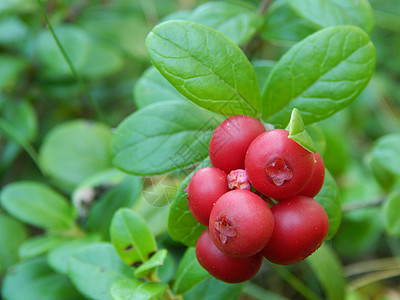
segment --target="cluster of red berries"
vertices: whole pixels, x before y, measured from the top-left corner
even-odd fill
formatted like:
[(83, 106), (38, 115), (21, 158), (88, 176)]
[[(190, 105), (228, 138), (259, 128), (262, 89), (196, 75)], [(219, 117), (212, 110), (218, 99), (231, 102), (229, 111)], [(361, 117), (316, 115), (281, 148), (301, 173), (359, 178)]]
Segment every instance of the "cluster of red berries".
[(209, 154), (212, 166), (198, 170), (191, 179), (186, 189), (189, 208), (196, 221), (209, 227), (199, 238), (196, 245), (196, 255), (199, 262), (211, 275), (225, 282), (234, 283), (248, 280), (258, 272), (264, 257), (273, 263), (285, 265), (296, 263), (307, 257), (320, 247), (328, 232), (329, 224), (326, 212), (318, 202), (312, 199), (320, 190), (324, 181), (325, 169), (321, 156), (317, 153), (313, 154), (288, 137), (290, 132), (280, 129), (266, 130), (260, 121), (248, 116), (239, 115), (228, 118), (216, 128), (210, 142)]

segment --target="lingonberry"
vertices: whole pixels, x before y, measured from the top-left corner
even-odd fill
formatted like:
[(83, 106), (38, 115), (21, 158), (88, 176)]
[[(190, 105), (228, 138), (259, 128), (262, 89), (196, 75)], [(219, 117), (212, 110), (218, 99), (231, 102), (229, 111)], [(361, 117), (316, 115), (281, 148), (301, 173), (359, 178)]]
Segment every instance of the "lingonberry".
[(186, 189), (188, 202), (188, 207), (195, 219), (202, 224), (208, 226), (210, 214), (214, 204), (223, 194), (229, 191), (228, 187), (227, 176), (223, 171), (213, 167), (206, 167), (195, 172), (190, 181)]
[(210, 141), (209, 154), (212, 165), (222, 170), (228, 174), (233, 170), (240, 169), (244, 169), (244, 161), (247, 149), (251, 142), (259, 135), (265, 131), (265, 129), (261, 122), (249, 116), (243, 115), (237, 115), (229, 118), (222, 122), (215, 130)]
[(322, 206), (316, 201), (311, 198), (304, 196), (297, 196), (281, 201), (271, 208), (274, 219), (274, 228), (272, 236), (262, 251), (263, 256), (273, 263), (284, 265), (292, 264), (300, 261), (312, 254), (315, 250), (319, 248), (328, 233), (329, 225), (328, 217)]
[(272, 233), (274, 221), (269, 206), (256, 194), (246, 190), (232, 190), (219, 198), (212, 209), (209, 222), (209, 229), (212, 240), (218, 249), (228, 256), (240, 257), (253, 255), (260, 251), (267, 243)]
[(325, 174), (325, 168), (323, 160), (321, 156), (317, 151), (314, 155), (315, 160), (314, 169), (312, 176), (309, 182), (306, 186), (300, 193), (302, 195), (312, 198), (318, 194), (322, 187), (324, 182)]
[(206, 229), (199, 238), (196, 245), (196, 256), (200, 265), (216, 278), (225, 282), (232, 283), (239, 283), (250, 279), (257, 273), (262, 263), (262, 256), (260, 252), (252, 256), (244, 257), (231, 257), (224, 254), (213, 244), (208, 229)]
[(275, 129), (266, 132), (258, 136), (250, 145), (247, 151), (245, 162), (245, 168), (250, 181), (254, 188), (263, 195), (276, 199), (284, 199), (298, 194), (306, 185), (310, 180), (314, 167), (314, 155), (292, 139), (288, 138), (289, 132), (282, 129)]

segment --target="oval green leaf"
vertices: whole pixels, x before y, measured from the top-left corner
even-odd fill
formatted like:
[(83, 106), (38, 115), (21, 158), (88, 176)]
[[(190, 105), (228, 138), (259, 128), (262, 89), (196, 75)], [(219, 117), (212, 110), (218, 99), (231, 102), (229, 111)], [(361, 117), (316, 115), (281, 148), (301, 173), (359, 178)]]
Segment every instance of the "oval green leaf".
[(329, 229), (328, 234), (326, 238), (328, 240), (334, 236), (338, 230), (341, 222), (341, 217), (342, 213), (341, 208), (341, 201), (340, 192), (338, 187), (334, 179), (328, 170), (326, 168), (325, 173), (325, 177), (323, 186), (320, 192), (313, 198), (318, 201), (325, 210), (328, 216), (329, 222)]
[(374, 71), (376, 59), (375, 49), (367, 34), (359, 28), (351, 26), (337, 26), (321, 30), (310, 36), (293, 47), (281, 58), (272, 71), (267, 82), (262, 95), (263, 103), (263, 119), (279, 127), (283, 127), (288, 123), (292, 109), (297, 108), (301, 112), (306, 125), (326, 118), (344, 108), (355, 100), (368, 83)]
[(164, 265), (164, 262), (167, 256), (167, 252), (169, 252), (165, 249), (160, 249), (162, 250), (158, 250), (155, 254), (151, 255), (150, 259), (149, 259), (141, 265), (135, 270), (135, 276), (138, 277), (144, 277), (148, 274), (152, 272), (158, 267)]
[(195, 248), (189, 247), (186, 251), (179, 264), (174, 283), (173, 288), (173, 292), (176, 294), (182, 294), (190, 290), (196, 285), (211, 275), (199, 264), (199, 263), (196, 257)]
[(156, 251), (156, 246), (155, 241), (145, 221), (138, 215), (130, 209), (120, 209), (115, 214), (111, 222), (110, 231), (111, 240), (118, 254), (125, 263), (131, 266), (137, 266), (149, 260), (151, 255)]
[(397, 176), (400, 176), (400, 134), (391, 134), (382, 137), (376, 141), (373, 147), (372, 152), (372, 158), (377, 161), (377, 163), (389, 172)]
[(2, 205), (9, 213), (22, 221), (35, 226), (46, 229), (70, 229), (74, 225), (75, 211), (65, 198), (47, 186), (40, 183), (25, 181), (23, 182), (17, 182), (9, 184), (3, 189), (0, 195), (0, 201)]
[(109, 149), (111, 138), (111, 129), (100, 123), (82, 120), (75, 120), (61, 124), (54, 128), (47, 134), (40, 150), (39, 162), (42, 168), (45, 173), (57, 182), (68, 188), (73, 188), (90, 176), (104, 170), (111, 168), (110, 152)]
[(396, 190), (389, 196), (385, 203), (383, 207), (383, 214), (384, 224), (387, 232), (391, 235), (396, 237), (400, 236), (400, 220), (398, 214), (400, 207), (400, 193)]
[(98, 244), (93, 244), (79, 251), (69, 259), (68, 270), (69, 276), (76, 287), (85, 295), (90, 299), (105, 300), (111, 300), (110, 293), (110, 289), (113, 283), (118, 280), (123, 278), (128, 279), (134, 278), (134, 270), (132, 267), (128, 266), (120, 259), (113, 246), (107, 243), (96, 243)]
[(232, 3), (219, 1), (217, 2), (209, 2), (199, 6), (194, 10), (190, 16), (191, 21), (210, 27), (222, 33), (232, 40), (236, 44), (241, 45), (250, 40), (252, 36), (256, 33), (258, 29), (262, 24), (262, 17), (257, 13), (255, 8), (240, 2)]
[(342, 266), (339, 259), (334, 252), (325, 242), (319, 249), (306, 260), (309, 264), (314, 272), (317, 276), (321, 283), (328, 298), (332, 300), (341, 300), (345, 298), (345, 278)]
[(22, 259), (27, 259), (35, 257), (43, 254), (65, 242), (65, 238), (49, 234), (43, 235), (33, 237), (25, 241), (18, 250), (19, 256)]
[(197, 221), (192, 215), (187, 205), (187, 194), (184, 190), (188, 184), (191, 178), (196, 171), (200, 169), (211, 165), (211, 164), (208, 158), (203, 162), (193, 172), (184, 179), (180, 186), (170, 207), (168, 219), (168, 232), (171, 237), (176, 241), (180, 242), (189, 247), (194, 247), (196, 244), (198, 238), (201, 234), (207, 227), (197, 222)]
[(239, 47), (218, 31), (202, 25), (186, 21), (167, 21), (157, 26), (151, 31), (146, 40), (146, 45), (149, 56), (154, 65), (167, 80), (184, 96), (198, 105), (214, 112), (228, 116), (243, 114), (255, 116), (260, 112), (260, 97), (255, 73), (246, 57)]
[(317, 27), (322, 28), (339, 25), (352, 25), (357, 26), (369, 33), (371, 33), (374, 27), (374, 12), (368, 0), (359, 0), (355, 1), (341, 0), (306, 0), (304, 1), (288, 0), (289, 3), (300, 16)]
[(47, 264), (44, 256), (24, 261), (9, 269), (3, 281), (1, 293), (4, 299), (11, 300), (35, 299), (48, 300), (75, 300), (82, 299), (78, 292), (71, 283), (67, 276), (55, 273)]
[(148, 175), (161, 174), (189, 166), (204, 159), (208, 154), (208, 147), (213, 131), (223, 120), (220, 116), (200, 108), (188, 102), (174, 101), (157, 103), (146, 107), (134, 113), (123, 121), (116, 130), (112, 144), (113, 164), (120, 169), (126, 172), (137, 175)]
[(315, 153), (316, 149), (312, 139), (305, 129), (303, 119), (302, 121), (301, 113), (295, 108), (293, 108), (291, 116), (290, 121), (287, 128), (285, 129), (289, 131), (289, 135), (288, 137), (296, 142), (304, 148), (313, 153)]
[(147, 282), (138, 280), (130, 279), (122, 279), (115, 282), (111, 287), (111, 296), (113, 300), (150, 300), (162, 295), (168, 288), (167, 284), (156, 282)]
[(231, 284), (223, 282), (214, 278), (214, 277), (210, 276), (210, 277), (201, 282), (192, 289), (183, 295), (183, 300), (190, 300), (194, 299), (199, 300), (209, 300), (232, 299), (238, 299), (244, 287), (244, 283), (235, 284)]

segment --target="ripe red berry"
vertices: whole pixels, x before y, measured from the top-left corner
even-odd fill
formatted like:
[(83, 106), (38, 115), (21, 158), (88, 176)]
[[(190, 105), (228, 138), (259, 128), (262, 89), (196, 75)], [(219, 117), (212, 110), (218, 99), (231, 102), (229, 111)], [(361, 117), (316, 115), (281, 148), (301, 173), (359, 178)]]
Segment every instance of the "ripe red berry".
[(246, 190), (233, 190), (219, 197), (211, 212), (209, 224), (209, 229), (212, 240), (218, 249), (228, 256), (240, 257), (253, 255), (260, 251), (267, 243), (272, 233), (274, 221), (269, 206), (258, 195)]
[(214, 277), (225, 282), (232, 283), (237, 283), (249, 280), (257, 273), (262, 263), (262, 256), (260, 252), (255, 255), (246, 257), (231, 257), (224, 254), (214, 245), (207, 229), (206, 229), (199, 238), (196, 245), (196, 257), (201, 266), (209, 272)]
[(281, 201), (271, 208), (274, 219), (274, 228), (273, 233), (268, 243), (262, 251), (263, 256), (273, 263), (284, 265), (292, 264), (300, 261), (311, 255), (314, 251), (320, 247), (328, 232), (329, 226), (328, 216), (325, 211), (319, 203), (311, 198), (304, 196), (296, 196), (291, 198)]
[(282, 129), (275, 129), (266, 132), (260, 135), (252, 142), (247, 151), (245, 162), (245, 168), (250, 181), (254, 188), (263, 195), (276, 199), (284, 199), (298, 194), (306, 185), (310, 180), (314, 167), (314, 155), (292, 139), (288, 138), (289, 132)]
[(202, 224), (208, 226), (210, 214), (214, 204), (223, 194), (229, 191), (228, 187), (227, 176), (223, 171), (213, 167), (207, 167), (199, 170), (193, 175), (187, 187), (186, 191), (188, 194), (188, 207), (195, 219)]
[(323, 160), (321, 156), (317, 151), (314, 155), (315, 160), (314, 169), (312, 176), (309, 182), (306, 186), (300, 193), (302, 195), (312, 198), (318, 194), (322, 187), (324, 182), (325, 174), (325, 168)]
[(210, 141), (209, 154), (212, 165), (222, 170), (228, 174), (233, 170), (240, 169), (244, 169), (244, 161), (247, 149), (251, 142), (259, 135), (265, 131), (265, 129), (261, 122), (249, 116), (243, 115), (236, 115), (227, 119), (219, 125), (215, 130)]

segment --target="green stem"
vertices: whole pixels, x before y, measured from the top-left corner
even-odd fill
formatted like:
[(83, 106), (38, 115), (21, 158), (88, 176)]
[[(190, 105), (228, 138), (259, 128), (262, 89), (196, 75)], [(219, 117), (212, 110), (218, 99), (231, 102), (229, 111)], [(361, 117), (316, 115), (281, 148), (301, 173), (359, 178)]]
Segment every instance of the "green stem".
[(105, 117), (101, 111), (99, 106), (94, 100), (90, 94), (86, 86), (76, 70), (71, 60), (54, 31), (47, 14), (45, 9), (41, 0), (37, 0), (46, 23), (57, 45), (61, 53), (69, 67), (70, 70), (73, 76), (80, 86), (82, 91), (88, 100), (98, 116), (101, 122), (107, 123)]
[(38, 155), (36, 151), (28, 141), (24, 139), (19, 137), (12, 125), (4, 119), (0, 118), (0, 130), (7, 134), (7, 135), (19, 145), (21, 146), (34, 162), (42, 173), (38, 159)]
[(287, 282), (297, 291), (303, 296), (307, 299), (312, 300), (323, 300), (309, 288), (305, 285), (291, 273), (284, 267), (274, 266), (274, 268), (281, 277)]

